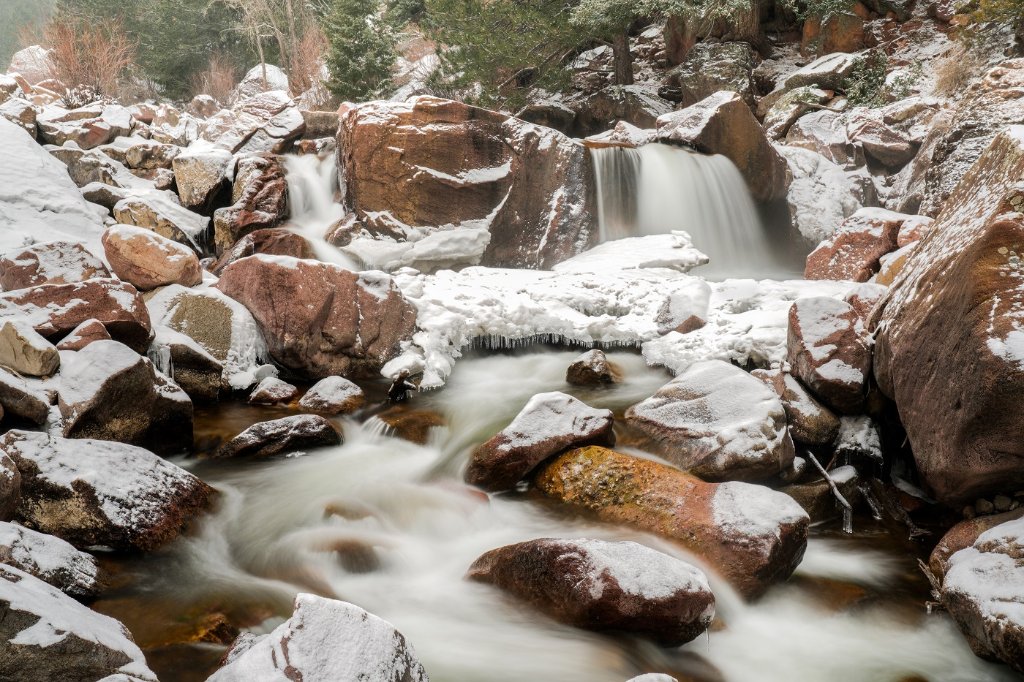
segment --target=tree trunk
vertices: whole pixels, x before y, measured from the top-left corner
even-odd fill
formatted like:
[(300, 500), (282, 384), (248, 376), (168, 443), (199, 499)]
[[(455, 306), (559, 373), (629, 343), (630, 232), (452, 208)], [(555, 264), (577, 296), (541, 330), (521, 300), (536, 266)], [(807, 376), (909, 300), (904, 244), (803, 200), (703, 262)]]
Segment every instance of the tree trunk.
[(628, 29), (624, 29), (620, 34), (616, 35), (612, 42), (614, 71), (614, 85), (633, 85), (632, 60), (629, 45)]

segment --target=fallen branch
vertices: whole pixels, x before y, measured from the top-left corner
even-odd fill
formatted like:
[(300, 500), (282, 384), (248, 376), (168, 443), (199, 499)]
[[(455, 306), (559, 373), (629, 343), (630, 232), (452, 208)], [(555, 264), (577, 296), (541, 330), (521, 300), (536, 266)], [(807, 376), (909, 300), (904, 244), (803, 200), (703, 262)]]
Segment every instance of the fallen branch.
[(834, 480), (816, 458), (813, 453), (808, 452), (808, 457), (818, 470), (823, 477), (827, 482), (833, 494), (839, 503), (843, 508), (843, 531), (848, 534), (852, 534), (853, 530), (852, 525), (852, 506), (838, 488)]

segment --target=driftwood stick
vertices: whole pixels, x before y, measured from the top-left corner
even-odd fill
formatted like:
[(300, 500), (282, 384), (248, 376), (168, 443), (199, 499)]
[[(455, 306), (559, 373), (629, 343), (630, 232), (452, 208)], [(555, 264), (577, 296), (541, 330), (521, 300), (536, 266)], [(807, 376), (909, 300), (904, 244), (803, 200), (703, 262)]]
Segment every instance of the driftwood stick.
[(839, 490), (834, 480), (816, 458), (813, 453), (807, 452), (808, 456), (819, 472), (827, 482), (833, 494), (839, 503), (843, 508), (843, 529), (845, 533), (852, 534), (852, 506), (845, 497)]

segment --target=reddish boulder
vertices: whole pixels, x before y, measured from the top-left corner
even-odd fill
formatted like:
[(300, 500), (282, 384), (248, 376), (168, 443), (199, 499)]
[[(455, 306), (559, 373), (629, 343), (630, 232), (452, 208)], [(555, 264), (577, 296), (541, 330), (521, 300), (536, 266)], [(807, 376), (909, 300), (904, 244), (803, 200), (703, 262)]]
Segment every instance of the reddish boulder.
[(417, 312), (403, 296), (389, 276), (378, 272), (355, 273), (329, 263), (278, 256), (255, 255), (236, 261), (223, 270), (217, 288), (246, 307), (252, 314), (266, 338), (271, 356), (283, 367), (307, 377), (318, 378), (334, 375), (366, 376), (375, 374), (388, 361), (397, 355), (400, 343), (412, 334)]
[(102, 236), (102, 242), (108, 262), (117, 277), (131, 284), (141, 291), (146, 291), (170, 284), (180, 284), (187, 287), (198, 285), (203, 280), (199, 259), (190, 248), (147, 229), (124, 225), (116, 225), (107, 229)]
[(16, 252), (9, 252), (0, 258), (0, 286), (5, 292), (45, 284), (67, 284), (80, 282), (88, 279), (110, 277), (109, 273), (103, 263), (78, 243), (68, 242), (51, 242), (31, 246)]
[(470, 580), (491, 584), (514, 595), (560, 622), (590, 630), (625, 633), (651, 639), (664, 646), (675, 647), (692, 640), (705, 631), (713, 619), (715, 600), (703, 572), (688, 563), (633, 542), (610, 542), (586, 539), (537, 539), (491, 550), (477, 559), (466, 574)]
[(588, 445), (614, 445), (613, 418), (611, 411), (592, 408), (572, 396), (557, 392), (536, 394), (506, 428), (473, 451), (464, 479), (469, 483), (491, 491), (507, 490), (513, 487), (544, 460), (568, 449)]
[(774, 389), (780, 398), (784, 407), (791, 437), (798, 443), (814, 446), (830, 445), (835, 439), (840, 430), (840, 420), (834, 413), (815, 399), (799, 381), (790, 374), (777, 369), (771, 370), (756, 370), (750, 374), (761, 380)]
[(820, 244), (807, 258), (804, 276), (808, 279), (846, 280), (864, 282), (879, 270), (881, 257), (896, 250), (898, 233), (903, 225), (914, 217), (876, 208), (862, 208), (844, 221), (830, 238)]
[(933, 576), (941, 581), (945, 575), (950, 557), (960, 550), (971, 547), (983, 533), (1003, 523), (1021, 518), (1024, 514), (1024, 506), (1015, 510), (999, 514), (995, 514), (968, 519), (958, 523), (946, 532), (934, 548), (929, 556), (928, 566)]
[(807, 541), (808, 516), (792, 498), (764, 487), (741, 482), (709, 483), (664, 464), (619, 453), (599, 447), (587, 447), (567, 452), (544, 465), (534, 478), (534, 485), (546, 495), (577, 509), (590, 512), (603, 521), (631, 526), (673, 540), (704, 559), (746, 597), (759, 596), (773, 583), (788, 578), (803, 557)]
[(256, 230), (245, 235), (228, 248), (211, 268), (211, 272), (218, 275), (230, 264), (245, 257), (258, 254), (289, 256), (301, 259), (314, 259), (315, 255), (311, 245), (304, 237), (284, 228), (269, 228)]
[(244, 236), (257, 230), (274, 227), (286, 219), (289, 211), (287, 185), (283, 164), (278, 156), (270, 154), (242, 157), (237, 163), (232, 190), (232, 205), (214, 212), (214, 236), (217, 253), (222, 254)]
[(888, 287), (880, 284), (868, 282), (857, 285), (848, 291), (843, 300), (852, 306), (863, 321), (867, 324), (875, 307), (886, 295)]
[(220, 458), (249, 457), (267, 457), (287, 452), (312, 448), (339, 445), (342, 441), (341, 434), (327, 419), (316, 415), (295, 415), (275, 420), (256, 423), (233, 438), (219, 449), (213, 457)]
[(866, 391), (866, 383), (871, 367), (871, 343), (863, 322), (855, 309), (843, 301), (827, 297), (797, 299), (789, 310), (787, 357), (793, 375), (797, 378), (827, 405), (844, 414), (856, 414), (862, 410)]
[(57, 344), (57, 349), (63, 351), (75, 351), (80, 350), (94, 341), (103, 340), (111, 340), (111, 336), (104, 325), (100, 321), (93, 318), (85, 321), (80, 324), (74, 329)]

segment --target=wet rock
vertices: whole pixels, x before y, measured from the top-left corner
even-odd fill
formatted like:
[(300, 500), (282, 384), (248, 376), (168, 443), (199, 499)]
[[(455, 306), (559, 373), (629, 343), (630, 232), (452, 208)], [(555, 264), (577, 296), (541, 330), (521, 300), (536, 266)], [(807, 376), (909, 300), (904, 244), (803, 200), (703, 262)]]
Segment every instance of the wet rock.
[(30, 528), (57, 536), (80, 548), (104, 546), (119, 550), (153, 551), (171, 541), (208, 503), (215, 491), (193, 475), (142, 448), (115, 442), (81, 439), (67, 439), (36, 432), (10, 431), (0, 439), (0, 448), (16, 462), (22, 476), (22, 492), (15, 519)]
[(625, 415), (627, 423), (642, 434), (643, 447), (664, 457), (681, 468), (708, 480), (756, 480), (768, 478), (791, 468), (795, 448), (787, 432), (786, 415), (782, 403), (774, 391), (741, 369), (721, 360), (709, 360), (693, 364), (648, 399), (629, 408)]
[(138, 352), (144, 352), (148, 347), (153, 335), (147, 308), (137, 290), (129, 284), (112, 279), (92, 279), (75, 284), (45, 284), (0, 295), (0, 315), (24, 317), (38, 333), (47, 338), (59, 338), (69, 333), (86, 320), (96, 319), (102, 323), (112, 338), (122, 342)]
[(55, 346), (60, 351), (75, 351), (80, 350), (94, 341), (103, 340), (111, 340), (111, 336), (104, 325), (100, 321), (93, 318), (84, 321), (76, 327)]
[(40, 533), (16, 524), (0, 522), (0, 564), (7, 564), (27, 573), (78, 599), (87, 599), (95, 596), (99, 589), (97, 561), (90, 555), (77, 550), (70, 544), (54, 536)]
[(366, 402), (365, 394), (360, 387), (353, 382), (340, 376), (330, 376), (319, 381), (308, 390), (299, 401), (299, 407), (323, 414), (333, 415), (349, 413), (360, 409)]
[(206, 242), (210, 219), (197, 213), (190, 211), (176, 202), (175, 195), (169, 192), (153, 191), (141, 194), (134, 194), (118, 202), (112, 210), (114, 217), (119, 223), (149, 229), (166, 238), (186, 245), (198, 252)]
[(57, 349), (24, 321), (19, 319), (0, 320), (0, 365), (21, 375), (44, 377), (54, 374), (61, 363)]
[(786, 414), (790, 435), (795, 442), (811, 446), (832, 444), (840, 428), (840, 419), (830, 410), (813, 397), (790, 373), (777, 370), (756, 370), (750, 374), (773, 388), (781, 399)]
[(465, 481), (489, 491), (498, 491), (510, 489), (543, 461), (567, 449), (587, 445), (614, 445), (613, 420), (611, 411), (592, 408), (572, 396), (557, 392), (536, 394), (507, 427), (474, 450), (465, 474)]
[(275, 405), (289, 402), (298, 397), (299, 391), (295, 386), (275, 377), (267, 377), (259, 382), (250, 394), (248, 400), (249, 404), (266, 405)]
[(621, 379), (621, 372), (614, 364), (609, 362), (603, 351), (595, 349), (582, 354), (571, 363), (567, 370), (566, 379), (568, 384), (583, 386), (592, 386), (618, 383)]
[(477, 559), (466, 574), (469, 579), (490, 584), (512, 594), (560, 622), (590, 630), (620, 632), (651, 639), (665, 646), (679, 646), (693, 639), (706, 630), (714, 616), (714, 597), (702, 571), (687, 563), (633, 542), (611, 542), (583, 539), (537, 539), (491, 550)]
[(720, 91), (736, 92), (750, 108), (754, 108), (754, 88), (752, 72), (757, 62), (757, 56), (750, 44), (743, 42), (702, 42), (695, 45), (687, 54), (683, 63), (669, 71), (665, 81), (666, 87), (678, 92), (680, 107), (688, 107)]
[[(64, 420), (63, 435), (70, 438), (96, 438), (151, 447), (161, 453), (172, 453), (187, 449), (192, 445), (192, 404), (176, 386), (159, 381), (151, 362), (117, 341), (95, 341), (78, 352), (64, 354), (59, 387), (59, 407)], [(168, 427), (167, 432), (161, 432), (161, 427)]]
[(211, 272), (218, 275), (230, 264), (245, 257), (258, 254), (289, 256), (301, 259), (315, 259), (315, 254), (309, 241), (300, 235), (284, 228), (269, 228), (256, 230), (245, 235), (228, 248), (211, 268)]
[(400, 343), (412, 333), (416, 316), (415, 309), (405, 299), (389, 276), (375, 272), (355, 273), (327, 263), (279, 256), (256, 255), (236, 261), (223, 270), (217, 288), (244, 305), (254, 316), (267, 341), (271, 356), (282, 366), (301, 375), (316, 378), (337, 375), (363, 376), (373, 374), (398, 353)]
[(790, 309), (787, 359), (791, 366), (792, 374), (825, 404), (843, 414), (856, 414), (862, 409), (866, 392), (866, 381), (871, 368), (871, 347), (867, 331), (856, 311), (848, 303), (827, 297), (814, 297), (797, 300)]
[(1024, 517), (1024, 506), (1009, 512), (964, 520), (957, 524), (947, 531), (933, 549), (929, 557), (929, 568), (933, 575), (941, 581), (944, 577), (948, 566), (948, 561), (956, 552), (973, 546), (981, 534), (1004, 523)]
[(84, 248), (82, 244), (70, 242), (51, 242), (42, 244), (36, 244), (21, 250), (4, 254), (0, 259), (0, 286), (5, 292), (46, 284), (65, 284), (81, 282), (88, 279), (109, 277), (109, 273), (101, 261)]
[(194, 401), (212, 402), (218, 399), (222, 388), (224, 369), (223, 365), (195, 340), (166, 326), (159, 325), (151, 352), (161, 362), (159, 358), (162, 354), (167, 362), (167, 371), (173, 372), (174, 382)]
[(742, 98), (734, 92), (720, 91), (689, 107), (660, 117), (657, 122), (657, 142), (689, 146), (703, 153), (724, 155), (735, 164), (744, 178), (754, 198), (760, 201), (770, 201), (785, 197), (789, 181), (787, 162), (770, 144), (763, 130)]
[(335, 682), (339, 680), (364, 680), (368, 682), (428, 682), (427, 674), (417, 660), (413, 649), (391, 624), (351, 604), (301, 593), (296, 598), (292, 616), (268, 635), (246, 637), (245, 643), (237, 642), (228, 654), (224, 665), (210, 677), (208, 682), (247, 682), (254, 679), (276, 679), (289, 675), (307, 682)]
[(761, 595), (770, 584), (787, 578), (802, 558), (806, 545), (808, 516), (792, 498), (764, 487), (741, 482), (707, 483), (667, 465), (622, 454), (599, 447), (588, 447), (567, 452), (543, 466), (536, 474), (533, 484), (544, 494), (577, 509), (590, 512), (603, 521), (630, 526), (674, 540), (706, 560), (746, 597)]
[[(779, 491), (792, 497), (808, 514), (812, 522), (820, 522), (840, 517), (843, 511), (828, 483), (823, 477), (810, 482), (783, 487)], [(855, 508), (861, 496), (858, 487), (860, 481), (856, 469), (851, 466), (840, 466), (828, 473), (845, 499)]]
[(127, 679), (140, 682), (157, 682), (156, 676), (147, 666), (143, 653), (135, 644), (127, 628), (116, 620), (90, 610), (56, 588), (12, 566), (0, 564), (0, 606), (5, 614), (0, 623), (0, 637), (6, 645), (0, 649), (0, 670), (20, 682), (52, 682), (56, 680), (113, 680)]
[(24, 379), (3, 369), (0, 369), (0, 404), (7, 415), (26, 419), (38, 425), (44, 424), (49, 414), (49, 398), (47, 394)]
[(183, 205), (187, 208), (195, 210), (203, 210), (211, 207), (215, 198), (227, 181), (228, 171), (233, 158), (231, 153), (222, 149), (206, 149), (185, 150), (173, 159), (172, 163), (179, 196)]
[(21, 481), (20, 473), (14, 461), (4, 453), (0, 452), (0, 521), (8, 520), (13, 517), (20, 497)]
[(287, 185), (283, 166), (277, 155), (245, 156), (237, 161), (232, 192), (232, 205), (214, 211), (214, 231), (217, 253), (222, 254), (242, 238), (255, 231), (275, 227), (288, 217), (289, 211)]
[(117, 277), (131, 284), (141, 291), (146, 291), (170, 284), (179, 284), (188, 287), (202, 283), (202, 274), (198, 258), (192, 250), (181, 244), (147, 229), (124, 225), (109, 227), (103, 234), (102, 241), (107, 260)]
[(400, 404), (375, 415), (382, 422), (400, 438), (419, 444), (427, 444), (434, 429), (447, 426), (447, 421), (442, 415), (429, 410), (409, 409)]
[(339, 445), (342, 441), (340, 433), (331, 423), (324, 418), (316, 415), (296, 415), (275, 420), (254, 424), (221, 447), (214, 456), (218, 458), (251, 457), (267, 457), (283, 453), (312, 448)]

